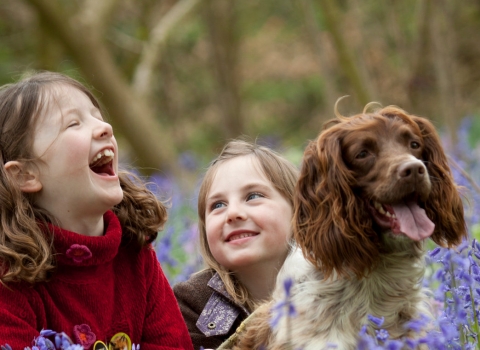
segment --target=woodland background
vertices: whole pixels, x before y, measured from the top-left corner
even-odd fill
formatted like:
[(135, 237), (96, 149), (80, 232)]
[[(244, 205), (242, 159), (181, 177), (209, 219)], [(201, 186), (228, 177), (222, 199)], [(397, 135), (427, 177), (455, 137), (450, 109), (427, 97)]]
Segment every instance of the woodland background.
[[(411, 113), (431, 119), (440, 132), (456, 182), (466, 190), (465, 211), (470, 237), (455, 250), (435, 249), (429, 253), (426, 283), (435, 293), (435, 297), (445, 308), (437, 321), (441, 332), (425, 333), (429, 349), (480, 349), (479, 327), (480, 283), (480, 171), (480, 0), (7, 0), (0, 0), (0, 85), (16, 81), (28, 70), (54, 70), (73, 76), (91, 87), (108, 112), (107, 119), (113, 126), (120, 148), (121, 161), (138, 169), (169, 203), (169, 221), (155, 243), (157, 256), (172, 285), (184, 280), (203, 266), (198, 250), (198, 236), (195, 198), (199, 180), (209, 162), (229, 139), (244, 135), (275, 148), (298, 164), (307, 141), (316, 137), (325, 121), (334, 117), (333, 108), (338, 97), (351, 95), (339, 104), (342, 115), (358, 114), (368, 102), (376, 101), (384, 105), (397, 105)], [(370, 349), (398, 349), (385, 339), (363, 339)]]
[(464, 116), (473, 117), (470, 135), (479, 135), (480, 89), (480, 0), (474, 0), (183, 0), (0, 0), (0, 84), (14, 82), (27, 70), (55, 70), (71, 75), (92, 87), (107, 110), (125, 160), (147, 175), (158, 172), (175, 176), (189, 186), (228, 139), (246, 135), (299, 158), (307, 140), (315, 138), (325, 120), (332, 118), (334, 102), (341, 96), (351, 95), (341, 103), (339, 109), (343, 115), (357, 114), (370, 101), (397, 105), (412, 113), (430, 118), (450, 142), (456, 143), (457, 130)]

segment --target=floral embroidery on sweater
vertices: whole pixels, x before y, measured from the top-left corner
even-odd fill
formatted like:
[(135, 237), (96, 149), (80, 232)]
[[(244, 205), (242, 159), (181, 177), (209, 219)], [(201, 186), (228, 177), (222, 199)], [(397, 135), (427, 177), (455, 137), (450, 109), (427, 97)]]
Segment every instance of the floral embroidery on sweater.
[(79, 263), (92, 257), (92, 254), (90, 250), (87, 246), (78, 244), (74, 244), (66, 251), (66, 255), (70, 258), (76, 263)]
[(86, 349), (87, 349), (94, 343), (96, 339), (96, 335), (92, 332), (90, 327), (85, 324), (81, 324), (83, 325), (78, 325), (74, 326), (73, 332), (76, 339), (77, 343), (81, 345)]

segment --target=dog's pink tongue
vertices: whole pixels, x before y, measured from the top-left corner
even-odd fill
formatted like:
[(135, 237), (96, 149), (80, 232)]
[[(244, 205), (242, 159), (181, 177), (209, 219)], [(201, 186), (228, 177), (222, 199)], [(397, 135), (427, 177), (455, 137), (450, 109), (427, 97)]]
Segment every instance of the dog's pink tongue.
[(422, 240), (428, 237), (433, 233), (435, 225), (426, 215), (425, 210), (419, 207), (417, 203), (413, 202), (392, 205), (395, 215), (397, 219), (392, 221), (392, 231), (395, 233), (403, 233), (413, 240), (418, 241)]

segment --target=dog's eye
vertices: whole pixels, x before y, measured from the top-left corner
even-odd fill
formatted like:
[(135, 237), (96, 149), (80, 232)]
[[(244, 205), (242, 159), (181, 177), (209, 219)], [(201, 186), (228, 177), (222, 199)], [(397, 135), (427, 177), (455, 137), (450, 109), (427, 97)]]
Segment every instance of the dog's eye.
[(367, 157), (368, 153), (366, 150), (363, 150), (357, 154), (355, 158), (358, 159), (363, 159)]
[(416, 149), (420, 148), (420, 144), (418, 142), (414, 141), (413, 140), (410, 144), (410, 146), (412, 149)]

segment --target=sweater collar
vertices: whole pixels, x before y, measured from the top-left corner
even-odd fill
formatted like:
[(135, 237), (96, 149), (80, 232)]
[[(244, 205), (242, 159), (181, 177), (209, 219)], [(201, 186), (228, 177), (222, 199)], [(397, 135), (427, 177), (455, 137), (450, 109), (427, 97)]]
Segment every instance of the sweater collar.
[(80, 266), (92, 266), (106, 263), (112, 260), (117, 254), (121, 242), (122, 234), (121, 226), (119, 220), (112, 211), (108, 211), (104, 215), (105, 234), (102, 236), (87, 236), (63, 229), (53, 225), (48, 225), (53, 234), (53, 242), (56, 260), (59, 265)]

